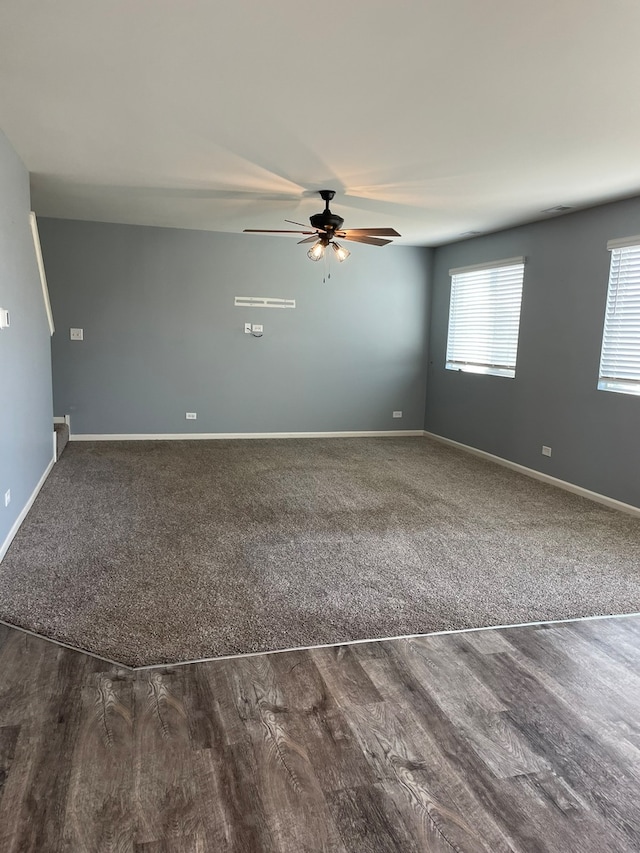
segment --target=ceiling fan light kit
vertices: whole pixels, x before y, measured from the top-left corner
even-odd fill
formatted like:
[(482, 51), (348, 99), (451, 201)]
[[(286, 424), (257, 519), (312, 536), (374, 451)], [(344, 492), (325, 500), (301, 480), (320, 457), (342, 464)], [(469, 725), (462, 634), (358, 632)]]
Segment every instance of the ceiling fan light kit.
[[(393, 228), (371, 228), (343, 229), (344, 219), (336, 214), (332, 213), (329, 207), (329, 202), (335, 197), (335, 190), (320, 190), (319, 194), (325, 202), (325, 210), (310, 217), (311, 229), (301, 231), (293, 230), (245, 229), (245, 233), (296, 234), (305, 236), (299, 243), (313, 243), (307, 254), (310, 260), (317, 262), (324, 257), (326, 248), (331, 245), (336, 258), (340, 263), (347, 259), (351, 254), (346, 248), (335, 242), (335, 237), (349, 241), (364, 243), (377, 246), (383, 246), (393, 241), (384, 238), (402, 236)], [(304, 225), (290, 220), (284, 220), (291, 224)]]
[(336, 242), (332, 240), (331, 244), (334, 251), (336, 257), (339, 262), (343, 262), (345, 260), (349, 257), (351, 253), (347, 249)]
[(324, 257), (325, 251), (325, 246), (321, 240), (319, 240), (308, 250), (307, 255), (312, 261), (320, 261)]

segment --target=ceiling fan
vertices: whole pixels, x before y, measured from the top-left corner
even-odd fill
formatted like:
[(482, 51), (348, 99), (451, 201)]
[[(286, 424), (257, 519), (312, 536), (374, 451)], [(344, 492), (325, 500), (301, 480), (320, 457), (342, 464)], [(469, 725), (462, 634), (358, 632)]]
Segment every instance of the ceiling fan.
[(304, 230), (243, 229), (247, 233), (294, 234), (308, 235), (298, 243), (313, 243), (307, 254), (312, 261), (319, 261), (324, 257), (326, 248), (331, 245), (338, 261), (342, 262), (350, 255), (349, 251), (335, 241), (336, 236), (344, 240), (363, 243), (378, 246), (383, 246), (393, 241), (384, 237), (398, 237), (402, 236), (393, 228), (372, 228), (342, 229), (344, 219), (330, 211), (329, 202), (335, 197), (335, 190), (320, 190), (319, 194), (325, 202), (325, 210), (310, 217), (311, 228), (303, 224), (289, 220), (284, 221), (301, 226)]

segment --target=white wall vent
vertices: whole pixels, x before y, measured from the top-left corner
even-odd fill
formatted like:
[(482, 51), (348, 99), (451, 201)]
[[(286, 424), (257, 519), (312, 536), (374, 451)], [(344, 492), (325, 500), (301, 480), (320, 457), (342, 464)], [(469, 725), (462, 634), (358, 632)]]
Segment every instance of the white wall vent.
[(272, 308), (295, 308), (296, 304), (295, 299), (288, 299), (264, 297), (246, 297), (236, 296), (234, 300), (235, 307), (249, 307)]

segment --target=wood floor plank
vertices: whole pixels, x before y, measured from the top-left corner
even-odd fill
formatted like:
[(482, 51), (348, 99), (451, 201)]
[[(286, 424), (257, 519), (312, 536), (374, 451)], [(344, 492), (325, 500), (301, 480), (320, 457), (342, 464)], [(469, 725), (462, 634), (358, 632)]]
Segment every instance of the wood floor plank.
[(396, 640), (211, 662), (132, 673), (12, 629), (0, 631), (0, 853), (291, 853), (453, 853), (636, 853), (640, 848), (640, 617)]
[(361, 665), (356, 652), (358, 646), (337, 646), (335, 647), (313, 649), (310, 653), (323, 678), (337, 701), (342, 705), (349, 704), (369, 704), (382, 701), (382, 698)]
[[(611, 673), (617, 669), (616, 664), (622, 664), (622, 659), (610, 657), (603, 643), (588, 643), (581, 653), (584, 657), (581, 662), (562, 650), (570, 647), (572, 636), (580, 622), (562, 627), (559, 633), (548, 632), (540, 626), (528, 629), (528, 639), (519, 637), (520, 629), (507, 629), (503, 631), (505, 651), (554, 695), (572, 707), (580, 707), (581, 724), (620, 760), (632, 766), (640, 766), (640, 740), (633, 737), (633, 724), (628, 721), (636, 717), (635, 709), (638, 704), (637, 691), (625, 686), (623, 693), (610, 689)], [(622, 679), (627, 682), (633, 673), (622, 671)], [(554, 645), (539, 642), (541, 633)], [(620, 704), (611, 700), (618, 694), (622, 700)]]
[(436, 744), (417, 723), (409, 711), (391, 701), (368, 706), (353, 706), (349, 721), (355, 732), (368, 759), (376, 771), (379, 781), (402, 793), (404, 808), (410, 807), (415, 816), (414, 823), (421, 827), (420, 836), (427, 837), (435, 831), (454, 848), (477, 853), (507, 853), (514, 850), (508, 839), (483, 811), (466, 787), (460, 775), (450, 767)]
[[(234, 685), (236, 706), (249, 734), (255, 758), (256, 786), (276, 848), (286, 853), (315, 849), (335, 853), (345, 852), (305, 745), (299, 738), (300, 726), (295, 725), (295, 718), (302, 711), (290, 710), (287, 704), (286, 685), (280, 683), (276, 671), (280, 664), (271, 660), (270, 655), (242, 659), (234, 663), (232, 680)], [(310, 847), (310, 838), (315, 846)]]
[(0, 623), (0, 650), (3, 645), (12, 634), (12, 629), (7, 625), (3, 623)]
[(513, 657), (503, 654), (479, 656), (469, 646), (467, 659), (486, 683), (493, 686), (502, 699), (510, 703), (511, 709), (505, 713), (538, 752), (546, 758), (560, 777), (589, 804), (589, 814), (594, 829), (606, 823), (607, 832), (621, 850), (634, 849), (640, 841), (640, 812), (634, 792), (640, 782), (640, 768), (634, 770), (621, 764), (584, 726), (577, 712), (553, 695), (527, 671), (521, 668)]
[(327, 792), (370, 785), (376, 781), (375, 773), (364, 755), (345, 714), (337, 706), (328, 708), (322, 713), (304, 715), (298, 714), (292, 719), (292, 726), (297, 739), (304, 743), (316, 776), (323, 791)]
[(296, 650), (284, 655), (275, 655), (270, 657), (270, 664), (275, 677), (282, 692), (283, 701), (287, 708), (307, 714), (321, 715), (326, 709), (337, 707), (335, 699), (321, 675), (316, 663), (309, 650)]
[(232, 667), (227, 660), (209, 662), (192, 668), (188, 667), (187, 678), (200, 677), (201, 681), (205, 681), (215, 704), (216, 713), (219, 723), (215, 728), (218, 734), (221, 726), (223, 740), (229, 744), (246, 742), (247, 738), (247, 733), (236, 705), (231, 675)]
[[(266, 853), (273, 849), (271, 835), (256, 784), (256, 766), (250, 736), (239, 715), (227, 674), (226, 662), (220, 661), (196, 667), (186, 667), (181, 670), (183, 700), (187, 712), (194, 778), (198, 795), (198, 807), (200, 823), (208, 850), (223, 850), (232, 853)], [(245, 702), (240, 702), (240, 708), (246, 708)]]
[(465, 667), (464, 658), (456, 653), (448, 636), (432, 636), (434, 637), (414, 638), (398, 641), (397, 648), (403, 651), (406, 660), (424, 682), (432, 689), (437, 687), (442, 701), (451, 706), (469, 703), (490, 713), (505, 710), (505, 705), (469, 670)]
[(17, 742), (20, 731), (20, 726), (4, 726), (0, 728), (0, 802), (4, 791), (4, 785), (9, 773), (14, 756)]
[(527, 802), (529, 806), (527, 817), (532, 838), (532, 850), (565, 851), (569, 853), (601, 853), (615, 850), (621, 853), (631, 853), (631, 849), (625, 841), (615, 841), (605, 825), (593, 819), (587, 803), (557, 774), (530, 774), (497, 781), (497, 792), (514, 800)]
[(0, 646), (0, 725), (25, 724), (28, 720), (41, 717), (50, 699), (52, 686), (57, 668), (58, 655), (57, 651), (58, 647), (20, 631), (13, 630)]
[(347, 850), (362, 853), (425, 853), (450, 853), (454, 850), (430, 824), (428, 829), (429, 837), (425, 838), (422, 825), (417, 833), (406, 824), (402, 813), (394, 801), (403, 797), (397, 791), (395, 798), (391, 792), (393, 787), (391, 783), (338, 790), (328, 796), (331, 811)]
[(186, 837), (180, 837), (153, 842), (135, 844), (134, 853), (208, 853), (212, 848), (207, 847), (203, 838), (197, 835)]
[(134, 680), (134, 730), (135, 750), (134, 771), (135, 839), (138, 844), (180, 839), (194, 835), (200, 827), (187, 714), (180, 691), (181, 679), (170, 672), (154, 670), (146, 673)]
[(571, 630), (586, 639), (592, 648), (601, 648), (608, 656), (618, 660), (634, 672), (640, 673), (640, 617), (627, 617), (618, 619), (585, 620), (571, 624)]
[(633, 748), (635, 755), (635, 760), (632, 753), (630, 759), (634, 766), (640, 766), (640, 719), (637, 715), (634, 719), (628, 720), (619, 720), (613, 725), (617, 738), (623, 739), (627, 748)]
[[(517, 791), (494, 775), (479, 758), (472, 746), (442, 710), (425, 685), (416, 679), (403, 657), (402, 650), (389, 643), (386, 647), (394, 667), (388, 673), (389, 690), (395, 677), (397, 694), (406, 697), (421, 724), (436, 744), (444, 759), (444, 768), (437, 765), (432, 769), (429, 784), (434, 786), (451, 777), (472, 792), (471, 806), (462, 811), (468, 818), (472, 826), (478, 828), (484, 838), (490, 838), (492, 833), (499, 832), (492, 849), (509, 849), (530, 853), (540, 851), (568, 849), (572, 835), (568, 832), (556, 837), (546, 838), (540, 834), (538, 817), (530, 814), (531, 804), (519, 796)], [(455, 806), (456, 800), (445, 787), (442, 797), (450, 796)], [(498, 699), (506, 700), (497, 692)]]
[(224, 701), (227, 696), (231, 699), (227, 684), (223, 685), (224, 673), (219, 667), (215, 670), (216, 679), (208, 678), (208, 672), (204, 667), (188, 667), (176, 668), (173, 679), (180, 682), (180, 693), (186, 717), (190, 747), (195, 750), (210, 750), (212, 745), (219, 742), (223, 727), (219, 700)]
[(611, 759), (633, 768), (640, 765), (640, 742), (633, 735), (638, 715), (637, 710), (640, 705), (640, 674), (625, 666), (621, 660), (608, 656), (605, 645), (588, 643), (582, 634), (575, 631), (573, 625), (567, 629), (559, 631), (536, 628), (526, 639), (513, 631), (504, 632), (510, 641), (510, 655), (549, 691), (572, 708), (580, 707), (581, 725), (607, 750), (611, 750)]
[(264, 710), (262, 722), (248, 721), (247, 726), (250, 732), (255, 754), (258, 777), (258, 792), (263, 804), (269, 827), (278, 851), (284, 853), (317, 850), (329, 853), (346, 853), (332, 818), (324, 795), (304, 745), (295, 739), (294, 728), (287, 720), (287, 715)]
[(347, 722), (345, 714), (336, 701), (308, 651), (297, 651), (289, 655), (274, 656), (271, 660), (287, 708), (296, 712), (291, 717), (291, 723), (297, 740), (305, 744), (307, 753), (323, 791), (327, 791), (371, 785), (375, 782), (375, 778)]
[(545, 629), (540, 628), (525, 635), (520, 631), (513, 630), (505, 632), (508, 642), (533, 662), (574, 698), (574, 702), (586, 705), (602, 719), (635, 718), (640, 702), (640, 669), (637, 674), (624, 664), (607, 654), (604, 649), (592, 645), (571, 627), (562, 629), (551, 626)]
[(450, 853), (450, 851), (467, 850), (471, 851), (475, 849), (472, 842), (468, 847), (460, 847), (446, 835), (447, 827), (439, 818), (434, 820), (434, 814), (425, 808), (424, 798), (416, 798), (410, 795), (402, 785), (389, 782), (384, 782), (380, 787), (397, 808), (414, 844), (417, 844), (419, 851), (432, 851), (436, 853)]
[(403, 641), (399, 648), (404, 651), (406, 662), (420, 682), (428, 686), (429, 691), (443, 711), (469, 742), (478, 756), (494, 775), (501, 778), (535, 772), (547, 772), (550, 768), (548, 762), (532, 751), (502, 713), (507, 707), (476, 676), (465, 664), (464, 655), (455, 655), (455, 647), (441, 636), (417, 641)]
[(237, 659), (228, 669), (230, 682), (233, 692), (233, 697), (238, 716), (243, 723), (261, 720), (263, 709), (276, 713), (287, 710), (283, 694), (271, 662), (270, 656), (265, 655)]
[(199, 821), (206, 850), (222, 850), (236, 853), (265, 853), (272, 849), (270, 833), (255, 783), (255, 763), (249, 734), (237, 711), (227, 676), (225, 662), (219, 661), (196, 667), (184, 667), (176, 672), (176, 677), (180, 678), (182, 699), (186, 714), (192, 753), (191, 758), (196, 789)]
[(85, 851), (89, 853), (129, 853), (133, 850), (134, 822), (133, 806), (130, 793), (133, 786), (133, 704), (134, 676), (130, 673), (114, 671), (90, 674), (81, 690), (82, 709), (79, 727), (70, 761), (71, 772), (66, 801), (64, 832), (65, 849)]
[(502, 630), (479, 630), (475, 631), (465, 632), (465, 638), (468, 643), (479, 652), (483, 654), (492, 654), (502, 652), (507, 652), (511, 649)]
[(231, 853), (269, 853), (275, 848), (256, 784), (257, 775), (251, 743), (233, 744), (219, 744), (220, 748), (196, 751), (193, 756), (194, 772), (198, 795), (199, 813), (207, 850), (219, 850)]
[[(64, 816), (71, 769), (70, 757), (73, 752), (80, 725), (82, 703), (81, 692), (85, 677), (100, 667), (94, 659), (49, 644), (42, 655), (41, 662), (48, 662), (48, 667), (42, 667), (36, 690), (32, 680), (27, 677), (30, 686), (20, 700), (21, 704), (30, 694), (29, 713), (20, 731), (0, 807), (0, 848), (7, 853), (40, 853), (45, 850), (57, 851), (63, 847)], [(34, 650), (38, 656), (43, 649), (29, 637), (23, 648)]]

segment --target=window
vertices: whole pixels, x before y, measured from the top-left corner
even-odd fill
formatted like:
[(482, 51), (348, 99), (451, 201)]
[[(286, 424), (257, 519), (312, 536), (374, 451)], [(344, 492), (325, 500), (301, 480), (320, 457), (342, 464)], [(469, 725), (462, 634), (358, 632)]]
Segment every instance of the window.
[(610, 241), (607, 246), (611, 253), (610, 269), (599, 375), (598, 389), (640, 395), (640, 236)]
[(448, 335), (445, 367), (449, 369), (511, 377), (515, 375), (525, 258), (520, 257), (469, 267), (449, 270), (452, 279)]

